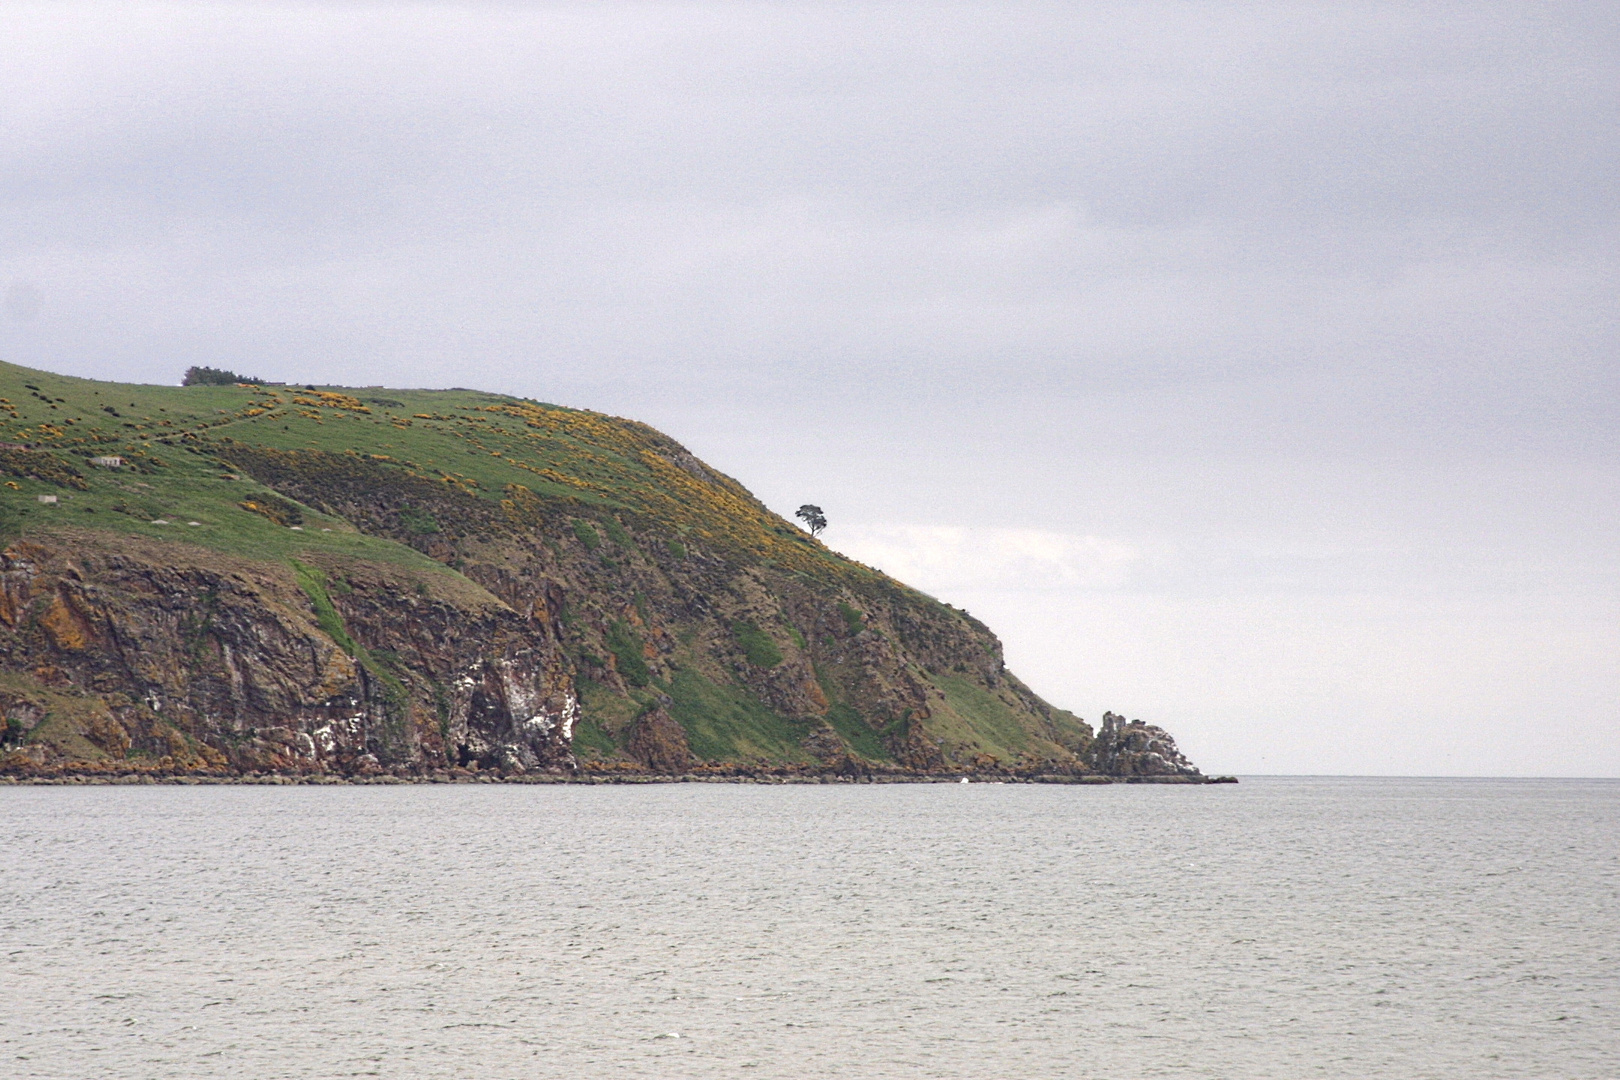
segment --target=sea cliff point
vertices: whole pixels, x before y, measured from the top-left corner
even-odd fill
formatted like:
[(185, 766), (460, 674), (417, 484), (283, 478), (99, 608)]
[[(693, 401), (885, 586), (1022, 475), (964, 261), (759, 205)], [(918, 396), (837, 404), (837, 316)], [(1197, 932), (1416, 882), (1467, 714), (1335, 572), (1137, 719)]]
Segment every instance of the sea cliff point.
[(266, 384), (204, 369), (179, 388), (92, 381), (0, 364), (0, 775), (15, 778), (823, 778), (935, 779), (965, 775), (1050, 781), (1204, 780), (1162, 729), (1108, 713), (1099, 729), (1043, 700), (1004, 666), (1000, 641), (977, 619), (829, 549), (665, 435), (639, 422), (492, 393)]

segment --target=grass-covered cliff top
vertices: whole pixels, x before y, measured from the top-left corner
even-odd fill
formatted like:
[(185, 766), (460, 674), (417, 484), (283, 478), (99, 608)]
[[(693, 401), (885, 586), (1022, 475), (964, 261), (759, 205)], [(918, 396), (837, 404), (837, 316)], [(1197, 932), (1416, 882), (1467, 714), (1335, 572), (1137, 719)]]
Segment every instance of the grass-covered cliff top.
[[(563, 498), (650, 518), (697, 545), (716, 547), (819, 578), (876, 579), (876, 573), (837, 555), (763, 506), (735, 481), (708, 468), (674, 441), (640, 422), (479, 391), (257, 385), (151, 386), (79, 379), (0, 363), (0, 525), (9, 535), (64, 524), (172, 537), (239, 554), (275, 557), (319, 547), (370, 557), (428, 561), (405, 546), (357, 533), (347, 523), (299, 509), (289, 513), (272, 493), (220, 463), (233, 445), (286, 454), (295, 468), (312, 452), (357, 456), (416, 481), (430, 480), (448, 492), (489, 501)], [(123, 457), (122, 468), (97, 467), (91, 458)], [(41, 495), (59, 497), (55, 505), (38, 502)]]

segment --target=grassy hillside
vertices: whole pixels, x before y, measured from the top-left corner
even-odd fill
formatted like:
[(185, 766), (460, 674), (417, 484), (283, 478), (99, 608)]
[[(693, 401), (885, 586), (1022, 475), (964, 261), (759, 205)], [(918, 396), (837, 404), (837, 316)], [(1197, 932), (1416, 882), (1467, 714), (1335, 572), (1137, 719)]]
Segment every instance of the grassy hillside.
[[(305, 536), (290, 535), (269, 516), (243, 516), (239, 504), (263, 490), (218, 468), (217, 452), (235, 441), (270, 450), (358, 454), (450, 489), (497, 501), (515, 484), (538, 496), (643, 514), (684, 537), (771, 561), (784, 568), (820, 575), (867, 577), (873, 572), (838, 556), (764, 507), (736, 482), (708, 468), (667, 437), (637, 422), (475, 391), (233, 386), (167, 387), (95, 382), (0, 363), (0, 441), (27, 446), (45, 457), (12, 451), (0, 464), (22, 495), (62, 495), (59, 507), (39, 508), (28, 498), (10, 498), (5, 505), (22, 517), (13, 530), (67, 513), (114, 513), (117, 518), (77, 519), (74, 523), (151, 534), (153, 519), (200, 521), (189, 541), (236, 552), (294, 551), (311, 544), (387, 557), (388, 546), (371, 543), (340, 521), (315, 517), (301, 525)], [(132, 467), (126, 470), (95, 469), (84, 458), (123, 455)]]
[[(430, 577), (464, 575), (529, 621), (533, 633), (562, 648), (581, 710), (572, 746), (583, 762), (604, 768), (673, 761), (824, 767), (838, 761), (921, 769), (1012, 764), (1076, 766), (1092, 734), (1080, 720), (1048, 706), (1002, 669), (999, 642), (976, 620), (827, 549), (662, 434), (638, 422), (476, 391), (245, 385), (161, 387), (81, 380), (0, 363), (0, 531), (9, 542), (88, 529), (293, 567), (307, 588), (308, 568), (362, 561)], [(334, 639), (353, 656), (369, 657), (367, 642)], [(122, 467), (97, 467), (91, 458), (122, 457)]]

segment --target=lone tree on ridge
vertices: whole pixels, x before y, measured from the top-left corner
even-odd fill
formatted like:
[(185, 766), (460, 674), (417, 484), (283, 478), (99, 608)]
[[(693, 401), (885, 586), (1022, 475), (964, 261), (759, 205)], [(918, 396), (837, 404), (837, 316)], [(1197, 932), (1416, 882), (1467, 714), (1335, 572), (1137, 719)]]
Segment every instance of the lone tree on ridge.
[(827, 520), (821, 508), (812, 504), (804, 504), (796, 512), (795, 516), (801, 519), (814, 537), (827, 526)]

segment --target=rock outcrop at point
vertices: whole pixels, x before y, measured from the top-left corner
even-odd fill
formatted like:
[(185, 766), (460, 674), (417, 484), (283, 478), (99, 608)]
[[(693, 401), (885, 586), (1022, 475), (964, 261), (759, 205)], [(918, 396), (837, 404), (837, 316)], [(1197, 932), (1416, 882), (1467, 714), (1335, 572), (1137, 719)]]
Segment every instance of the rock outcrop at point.
[(1096, 771), (1104, 775), (1126, 777), (1181, 776), (1199, 776), (1199, 771), (1177, 748), (1174, 738), (1163, 728), (1123, 717), (1112, 712), (1105, 712), (1100, 729), (1091, 745), (1091, 764)]

